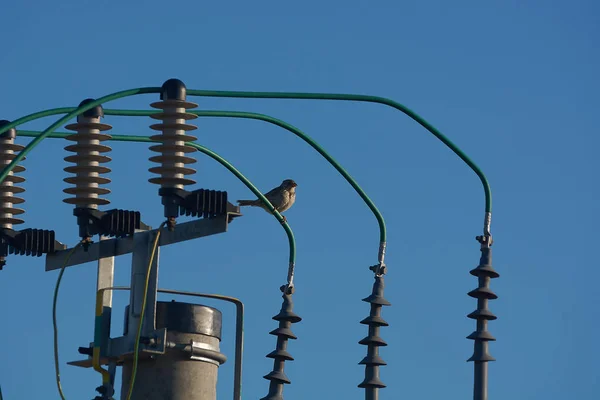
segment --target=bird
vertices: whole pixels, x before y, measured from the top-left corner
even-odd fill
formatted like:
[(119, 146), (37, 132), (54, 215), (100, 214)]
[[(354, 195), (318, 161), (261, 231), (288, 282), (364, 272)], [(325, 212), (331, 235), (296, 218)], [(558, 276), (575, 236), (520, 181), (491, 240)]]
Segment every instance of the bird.
[[(290, 208), (294, 204), (296, 197), (296, 189), (297, 185), (295, 181), (291, 179), (285, 179), (279, 186), (274, 188), (265, 194), (264, 195), (271, 203), (279, 213), (282, 213)], [(254, 206), (259, 207), (270, 213), (271, 212), (259, 198), (255, 200), (237, 200), (239, 206)], [(287, 221), (286, 217), (284, 215), (282, 220)]]

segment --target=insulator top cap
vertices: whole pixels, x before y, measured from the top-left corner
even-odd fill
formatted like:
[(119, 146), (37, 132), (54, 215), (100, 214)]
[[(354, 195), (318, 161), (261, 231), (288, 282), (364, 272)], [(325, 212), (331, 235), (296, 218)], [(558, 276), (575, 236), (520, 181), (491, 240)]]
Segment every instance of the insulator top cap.
[[(88, 110), (79, 116), (78, 120), (80, 116), (87, 117), (95, 118), (104, 117), (104, 113), (102, 105), (98, 105)], [(79, 108), (95, 101), (95, 99), (89, 98), (84, 100), (79, 104)]]
[[(0, 133), (0, 138), (4, 138), (13, 139), (16, 137), (16, 129), (12, 128), (5, 132), (1, 134)], [(0, 120), (0, 128), (9, 124), (10, 122), (11, 121), (5, 120)]]
[(163, 100), (175, 100), (186, 101), (186, 86), (180, 79), (173, 78), (164, 82), (161, 88), (160, 99)]

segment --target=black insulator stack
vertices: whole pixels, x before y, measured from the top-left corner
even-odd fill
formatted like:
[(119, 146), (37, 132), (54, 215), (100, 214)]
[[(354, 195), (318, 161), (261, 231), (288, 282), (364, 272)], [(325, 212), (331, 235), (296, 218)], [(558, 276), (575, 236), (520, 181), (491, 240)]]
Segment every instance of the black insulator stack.
[(140, 212), (127, 210), (115, 209), (109, 210), (105, 212), (89, 208), (75, 208), (74, 213), (77, 217), (79, 228), (79, 235), (83, 238), (90, 238), (95, 235), (100, 235), (112, 237), (123, 237), (133, 235), (137, 229), (149, 229), (142, 221)]
[(284, 364), (286, 360), (292, 361), (293, 357), (287, 352), (288, 339), (298, 339), (291, 330), (291, 324), (300, 322), (301, 318), (292, 311), (293, 307), (292, 296), (295, 288), (285, 285), (280, 288), (283, 293), (283, 301), (281, 311), (273, 319), (279, 322), (279, 327), (269, 333), (277, 337), (277, 342), (276, 349), (265, 357), (274, 359), (274, 366), (273, 371), (263, 377), (270, 381), (269, 390), (268, 395), (259, 400), (283, 400), (283, 388), (284, 384), (290, 384), (291, 382), (284, 372)]
[[(488, 321), (498, 319), (488, 308), (488, 301), (496, 299), (498, 297), (490, 288), (490, 280), (500, 276), (492, 267), (492, 251), (490, 246), (479, 238), (482, 242), (480, 263), (476, 268), (470, 271), (471, 275), (478, 277), (479, 287), (469, 292), (468, 295), (477, 299), (477, 309), (468, 315), (468, 317), (477, 321), (477, 327), (475, 331), (466, 338), (474, 340), (474, 353), (468, 361), (475, 362), (477, 371), (477, 365), (496, 360), (488, 352), (489, 341), (494, 341), (496, 340), (487, 329), (487, 325)], [(476, 387), (479, 385), (476, 373)]]
[(53, 253), (56, 249), (55, 232), (51, 230), (47, 230), (27, 228), (16, 233), (10, 242), (8, 248), (9, 254), (25, 255), (39, 257), (44, 254)]
[(209, 218), (221, 215), (225, 215), (227, 212), (227, 192), (221, 191), (203, 189), (199, 189), (192, 192), (186, 197), (182, 206), (180, 206), (180, 215)]
[(358, 364), (365, 365), (365, 379), (357, 386), (365, 389), (367, 399), (376, 399), (378, 390), (387, 386), (379, 378), (379, 367), (387, 363), (379, 356), (379, 347), (388, 345), (380, 336), (380, 327), (389, 325), (381, 316), (382, 307), (392, 305), (384, 297), (384, 279), (383, 275), (376, 275), (371, 295), (362, 301), (370, 303), (370, 315), (359, 323), (369, 326), (368, 335), (358, 343), (367, 346), (367, 356)]
[(141, 213), (137, 211), (124, 210), (118, 209), (112, 209), (114, 210), (109, 210), (104, 214), (100, 220), (100, 233), (106, 236), (124, 237), (126, 236), (133, 235), (137, 229), (141, 229), (144, 225), (141, 220)]

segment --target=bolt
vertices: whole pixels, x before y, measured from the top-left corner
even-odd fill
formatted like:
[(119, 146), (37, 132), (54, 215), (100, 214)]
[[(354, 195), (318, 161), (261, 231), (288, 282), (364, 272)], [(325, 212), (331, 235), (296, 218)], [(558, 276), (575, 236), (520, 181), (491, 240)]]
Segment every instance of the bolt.
[(176, 223), (176, 217), (168, 217), (167, 222), (167, 224), (166, 224), (169, 231), (174, 231)]

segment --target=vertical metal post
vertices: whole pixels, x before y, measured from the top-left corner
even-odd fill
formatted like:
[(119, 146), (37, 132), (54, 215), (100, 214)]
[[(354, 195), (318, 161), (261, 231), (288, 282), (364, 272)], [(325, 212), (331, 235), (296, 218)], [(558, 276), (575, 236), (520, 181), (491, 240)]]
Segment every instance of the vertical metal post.
[(474, 400), (487, 400), (488, 398), (488, 362), (475, 362), (474, 369)]
[[(133, 346), (136, 338), (144, 297), (145, 282), (148, 269), (154, 236), (151, 231), (146, 233), (138, 233), (133, 237), (134, 243), (134, 247), (132, 259), (131, 279), (130, 304), (128, 314), (128, 322), (126, 332), (128, 338), (128, 342)], [(149, 278), (146, 307), (142, 329), (142, 335), (155, 329), (155, 312), (157, 294), (158, 266), (160, 247), (157, 247), (154, 257)]]
[[(106, 290), (103, 292), (102, 303), (102, 311), (100, 329), (99, 333), (101, 340), (100, 344), (102, 352), (101, 356), (105, 356), (108, 348), (108, 342), (110, 335), (112, 307), (112, 290)], [(105, 288), (112, 287), (114, 283), (114, 257), (106, 257), (98, 260), (97, 281), (97, 291)], [(102, 236), (100, 239), (101, 246), (103, 241), (109, 238)]]

